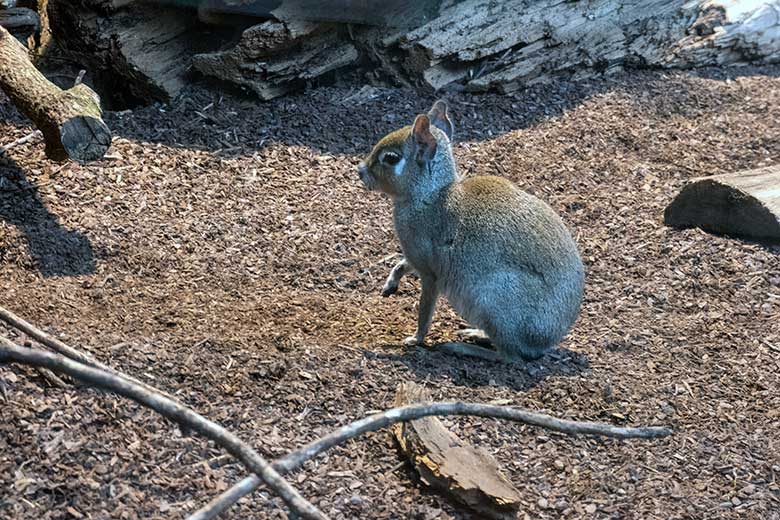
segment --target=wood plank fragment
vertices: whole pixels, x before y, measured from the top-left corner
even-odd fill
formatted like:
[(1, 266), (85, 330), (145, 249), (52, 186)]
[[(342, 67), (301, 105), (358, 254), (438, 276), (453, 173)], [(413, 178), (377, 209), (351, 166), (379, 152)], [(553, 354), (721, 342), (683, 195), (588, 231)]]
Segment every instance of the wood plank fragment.
[(770, 241), (780, 241), (780, 164), (758, 169), (696, 179), (684, 187), (679, 194), (665, 210), (664, 219), (667, 225), (680, 228), (698, 227), (706, 231), (738, 237)]
[[(506, 519), (515, 518), (520, 504), (520, 496), (518, 492), (501, 472), (495, 459), (486, 452), (470, 445), (445, 428), (437, 417), (427, 417), (422, 419), (395, 425), (392, 430), (402, 450), (415, 467), (424, 483), (454, 499), (480, 514), (480, 518)], [(431, 401), (430, 395), (422, 386), (408, 382), (400, 384), (396, 392), (395, 405), (400, 406)]]

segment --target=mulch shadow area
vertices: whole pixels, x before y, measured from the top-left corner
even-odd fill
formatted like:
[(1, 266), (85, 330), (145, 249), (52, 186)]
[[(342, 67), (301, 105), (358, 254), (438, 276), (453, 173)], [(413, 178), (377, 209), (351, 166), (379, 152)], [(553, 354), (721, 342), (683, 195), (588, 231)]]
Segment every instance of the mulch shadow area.
[[(780, 158), (780, 81), (775, 67), (697, 73), (633, 73), (597, 81), (536, 87), (514, 97), (457, 95), (449, 98), (456, 121), (456, 158), (463, 173), (505, 175), (558, 210), (576, 236), (588, 274), (581, 317), (561, 348), (536, 363), (511, 367), (403, 349), (399, 343), (414, 330), (419, 282), (406, 277), (397, 296), (382, 298), (378, 293), (396, 252), (389, 202), (361, 187), (354, 167), (382, 133), (409, 122), (432, 102), (402, 90), (383, 90), (378, 97), (343, 103), (356, 89), (325, 87), (263, 105), (193, 87), (173, 103), (106, 117), (116, 136), (110, 157), (88, 166), (49, 164), (39, 142), (12, 149), (2, 164), (0, 199), (0, 303), (114, 366), (160, 387), (235, 431), (272, 459), (363, 414), (391, 406), (397, 383), (409, 379), (427, 384), (436, 398), (515, 404), (567, 417), (632, 425), (670, 424), (677, 434), (655, 442), (566, 437), (529, 427), (483, 419), (454, 418), (444, 421), (462, 437), (495, 454), (524, 496), (523, 518), (780, 518), (780, 392), (780, 250), (771, 247), (662, 226), (662, 211), (688, 178), (767, 165)], [(33, 370), (4, 366), (0, 370), (0, 517), (17, 519), (102, 518), (181, 518), (240, 478), (245, 472), (221, 451), (131, 403), (93, 390), (50, 388)], [(376, 432), (311, 462), (291, 479), (332, 518), (468, 518), (467, 514), (416, 484), (387, 432)], [(225, 518), (284, 518), (277, 499), (260, 492), (233, 509)], [(448, 340), (463, 323), (444, 302), (437, 311), (430, 342)], [(1, 100), (0, 136), (11, 142), (32, 129)], [(65, 260), (40, 260), (53, 251)]]

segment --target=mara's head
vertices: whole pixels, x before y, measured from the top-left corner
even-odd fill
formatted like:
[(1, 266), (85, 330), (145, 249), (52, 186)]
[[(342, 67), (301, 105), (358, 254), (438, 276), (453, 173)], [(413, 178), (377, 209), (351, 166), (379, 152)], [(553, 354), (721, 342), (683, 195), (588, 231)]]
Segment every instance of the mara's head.
[(404, 196), (417, 183), (423, 182), (426, 177), (431, 175), (431, 164), (444, 156), (449, 159), (450, 155), (450, 143), (453, 132), (453, 125), (447, 113), (447, 104), (439, 99), (427, 114), (418, 115), (412, 125), (404, 127), (385, 136), (376, 144), (366, 159), (360, 163), (358, 170), (361, 180), (369, 190), (378, 190), (393, 197)]

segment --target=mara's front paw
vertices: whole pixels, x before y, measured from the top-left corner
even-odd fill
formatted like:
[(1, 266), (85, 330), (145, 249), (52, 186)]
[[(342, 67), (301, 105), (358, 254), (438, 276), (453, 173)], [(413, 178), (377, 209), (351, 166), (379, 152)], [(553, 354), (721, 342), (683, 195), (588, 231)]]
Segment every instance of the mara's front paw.
[(395, 294), (398, 290), (399, 285), (396, 281), (395, 283), (391, 280), (387, 280), (383, 287), (381, 291), (381, 296), (385, 297), (389, 297), (390, 295)]
[(403, 342), (404, 346), (409, 347), (422, 346), (424, 343), (424, 341), (416, 336), (411, 336), (406, 338)]

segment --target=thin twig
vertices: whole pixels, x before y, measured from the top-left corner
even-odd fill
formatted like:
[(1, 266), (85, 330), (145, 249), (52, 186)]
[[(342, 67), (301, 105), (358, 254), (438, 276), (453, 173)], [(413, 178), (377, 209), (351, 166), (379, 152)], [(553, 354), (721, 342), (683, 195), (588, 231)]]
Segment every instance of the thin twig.
[(41, 344), (46, 346), (68, 358), (81, 363), (107, 372), (115, 376), (144, 387), (147, 391), (160, 393), (172, 400), (176, 400), (172, 396), (126, 374), (119, 372), (108, 366), (96, 360), (87, 354), (67, 345), (61, 341), (46, 333), (4, 308), (0, 306), (0, 320), (21, 331)]
[(69, 385), (51, 371), (45, 368), (39, 367), (35, 367), (35, 370), (47, 381), (53, 386), (61, 388), (68, 388)]
[[(514, 408), (481, 404), (457, 402), (443, 403), (439, 402), (411, 405), (388, 410), (351, 423), (301, 448), (274, 462), (272, 466), (282, 475), (299, 468), (306, 461), (328, 450), (364, 433), (377, 430), (399, 422), (414, 420), (428, 416), (463, 415), (504, 419), (536, 426), (571, 435), (577, 434), (598, 435), (621, 439), (632, 438), (657, 438), (671, 435), (672, 429), (664, 427), (644, 427), (640, 428), (620, 427), (602, 423), (573, 421), (556, 418), (552, 416)], [(242, 497), (257, 489), (263, 483), (253, 475), (245, 478), (190, 516), (186, 520), (211, 520), (229, 508)]]
[(29, 142), (38, 137), (42, 136), (41, 131), (37, 130), (6, 145), (0, 147), (0, 154), (5, 154), (9, 150), (15, 147)]
[[(70, 386), (53, 372), (45, 368), (41, 367), (32, 367), (36, 372), (52, 386), (62, 388), (67, 388)], [(27, 341), (24, 347), (33, 348)]]
[(0, 362), (15, 362), (37, 367), (43, 367), (57, 372), (64, 373), (80, 381), (109, 390), (132, 400), (157, 412), (167, 418), (181, 425), (200, 433), (225, 449), (243, 463), (246, 468), (254, 473), (283, 499), (291, 511), (303, 518), (319, 520), (327, 520), (326, 516), (304, 498), (255, 450), (226, 429), (198, 414), (189, 408), (170, 399), (155, 391), (150, 391), (146, 385), (139, 385), (107, 371), (85, 365), (71, 360), (62, 356), (35, 349), (28, 349), (17, 346), (5, 337), (0, 336)]
[(774, 345), (768, 341), (764, 339), (761, 340), (769, 349), (774, 351), (780, 353), (780, 347), (778, 347)]

